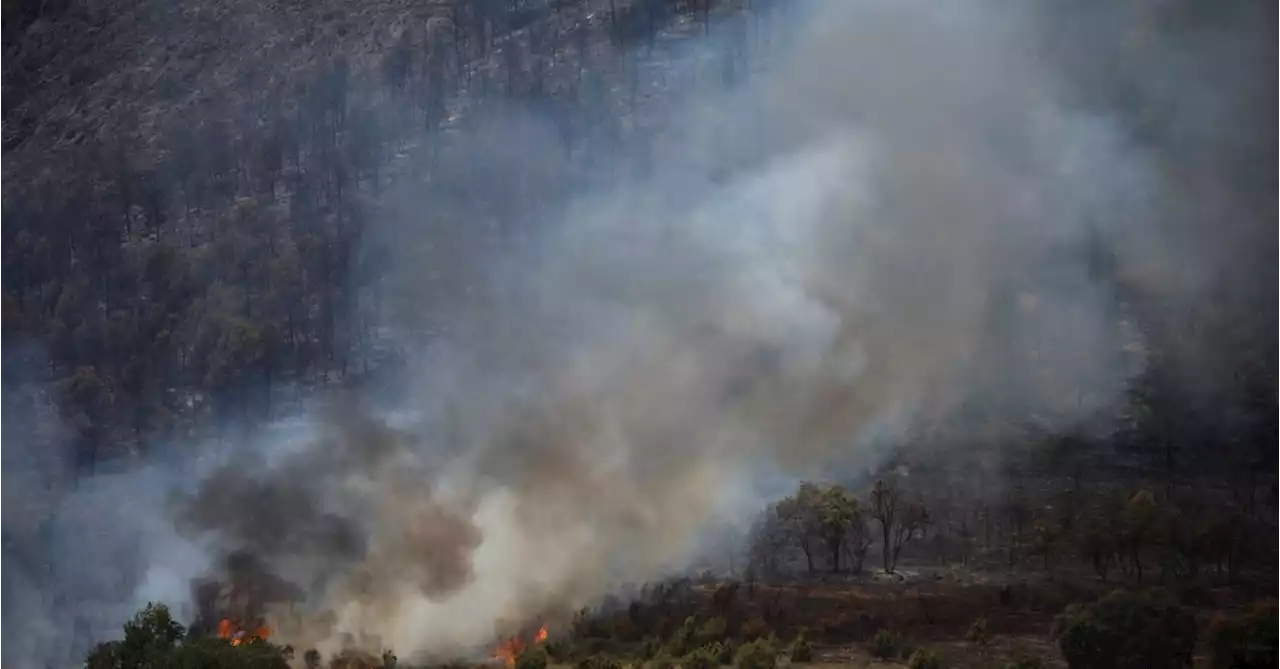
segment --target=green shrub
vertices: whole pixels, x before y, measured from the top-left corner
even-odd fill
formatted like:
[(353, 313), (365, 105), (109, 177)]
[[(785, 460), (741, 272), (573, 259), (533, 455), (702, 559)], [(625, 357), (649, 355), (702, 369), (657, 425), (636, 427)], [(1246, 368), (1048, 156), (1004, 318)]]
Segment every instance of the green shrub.
[(727, 639), (717, 644), (717, 651), (715, 654), (720, 665), (728, 665), (733, 663), (735, 655), (737, 651), (737, 647), (732, 639)]
[(549, 657), (558, 660), (563, 660), (568, 659), (571, 655), (572, 649), (570, 644), (567, 639), (555, 639), (547, 642), (541, 645)]
[(646, 669), (674, 669), (676, 662), (672, 656), (664, 652), (658, 652), (654, 657), (645, 663)]
[(870, 642), (870, 650), (873, 656), (879, 659), (887, 659), (892, 658), (898, 655), (901, 645), (901, 639), (894, 633), (885, 629), (880, 629), (872, 638)]
[(1091, 604), (1070, 606), (1055, 622), (1054, 634), (1068, 666), (1074, 669), (1182, 669), (1190, 666), (1197, 633), (1197, 624), (1193, 615), (1166, 596), (1154, 594), (1135, 594), (1115, 592)]
[(706, 621), (698, 631), (696, 637), (696, 641), (700, 644), (705, 645), (723, 640), (727, 632), (727, 623), (725, 618), (717, 616)]
[(639, 657), (643, 660), (648, 660), (654, 658), (661, 650), (661, 645), (659, 641), (652, 637), (646, 637), (642, 644)]
[(921, 648), (912, 653), (908, 661), (908, 666), (912, 669), (941, 669), (941, 663), (936, 654), (930, 650)]
[(672, 655), (676, 657), (681, 657), (693, 651), (697, 645), (695, 641), (697, 635), (698, 629), (695, 617), (689, 616), (685, 620), (681, 626), (672, 637), (667, 645), (667, 651)]
[(604, 655), (596, 654), (578, 661), (575, 666), (575, 669), (621, 669), (621, 665), (619, 661), (614, 658)]
[(983, 645), (988, 644), (991, 640), (991, 635), (989, 631), (988, 622), (985, 617), (980, 617), (972, 623), (966, 634), (966, 640), (972, 643)]
[(569, 643), (565, 643), (563, 647), (555, 650), (564, 652), (561, 654), (549, 651), (549, 655), (563, 661), (570, 661), (577, 662), (589, 659), (594, 656), (606, 653), (613, 644), (607, 640), (598, 638), (582, 638)]
[(767, 637), (773, 633), (768, 624), (761, 618), (757, 616), (750, 619), (742, 625), (741, 634), (745, 641), (752, 641)]
[(200, 635), (188, 636), (185, 628), (174, 620), (165, 605), (149, 604), (124, 626), (123, 640), (100, 643), (90, 653), (83, 665), (88, 669), (113, 669), (121, 667), (216, 667), (230, 669), (287, 669), (294, 653), (290, 647), (280, 647), (260, 638), (236, 647), (224, 640)]
[(808, 641), (806, 631), (802, 628), (798, 633), (791, 645), (789, 655), (792, 663), (806, 663), (812, 660), (813, 651), (812, 644)]
[(539, 646), (527, 650), (519, 655), (516, 660), (515, 669), (546, 669), (548, 662), (548, 655), (545, 649)]
[(680, 662), (682, 669), (718, 669), (719, 665), (718, 659), (709, 649), (704, 647), (693, 651), (682, 658)]
[(1280, 624), (1277, 613), (1277, 603), (1273, 601), (1256, 605), (1249, 612), (1233, 617), (1216, 616), (1211, 626), (1210, 641), (1212, 656), (1211, 669), (1245, 669), (1272, 668), (1278, 666), (1277, 646), (1277, 631)]
[(767, 640), (758, 639), (745, 644), (737, 651), (736, 664), (739, 669), (772, 669), (776, 668), (777, 656), (776, 647)]
[(1001, 669), (1043, 669), (1043, 662), (1039, 658), (1024, 656), (1008, 662), (1002, 665)]
[(611, 638), (615, 640), (620, 640), (629, 642), (638, 640), (640, 637), (640, 631), (632, 620), (625, 616), (614, 618), (612, 625)]

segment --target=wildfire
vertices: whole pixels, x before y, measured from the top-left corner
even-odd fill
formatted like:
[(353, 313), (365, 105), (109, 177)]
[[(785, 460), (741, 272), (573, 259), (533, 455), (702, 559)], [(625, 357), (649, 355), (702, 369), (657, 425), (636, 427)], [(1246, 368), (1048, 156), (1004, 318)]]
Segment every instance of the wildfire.
[(272, 631), (268, 626), (261, 626), (255, 629), (251, 630), (242, 629), (229, 619), (223, 619), (219, 624), (218, 634), (219, 638), (228, 640), (232, 646), (238, 646), (245, 643), (249, 643), (256, 639), (266, 640), (271, 635)]
[(499, 645), (494, 654), (494, 658), (503, 660), (507, 666), (514, 666), (516, 659), (525, 649), (525, 645), (523, 641), (517, 637), (513, 637)]
[[(508, 667), (514, 667), (516, 660), (528, 647), (522, 638), (514, 636), (499, 644), (494, 653), (494, 658), (502, 660)], [(533, 638), (533, 643), (536, 644), (544, 643), (547, 639), (548, 635), (548, 628), (543, 624)]]

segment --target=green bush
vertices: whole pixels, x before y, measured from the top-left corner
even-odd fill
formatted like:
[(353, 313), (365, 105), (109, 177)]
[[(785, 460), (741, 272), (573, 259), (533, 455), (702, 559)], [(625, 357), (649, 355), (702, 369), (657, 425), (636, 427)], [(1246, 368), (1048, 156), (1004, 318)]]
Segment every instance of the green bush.
[(1166, 596), (1155, 594), (1136, 594), (1114, 592), (1091, 604), (1070, 606), (1055, 622), (1054, 634), (1068, 666), (1074, 669), (1182, 669), (1191, 665), (1198, 626), (1193, 615)]
[(870, 642), (870, 650), (873, 656), (879, 659), (889, 659), (897, 656), (901, 646), (901, 639), (894, 633), (885, 629), (881, 629), (875, 633)]
[(773, 633), (768, 624), (761, 618), (757, 616), (750, 619), (742, 625), (741, 634), (745, 641), (752, 641), (767, 637)]
[(758, 639), (745, 644), (737, 651), (736, 664), (739, 669), (772, 669), (776, 668), (777, 656), (776, 647), (767, 640)]
[(566, 660), (570, 658), (573, 650), (571, 645), (567, 639), (558, 639), (549, 641), (542, 646), (549, 657), (559, 660)]
[(737, 647), (732, 639), (726, 639), (716, 645), (717, 651), (715, 654), (720, 665), (728, 665), (733, 663), (735, 655), (737, 651)]
[(673, 632), (674, 624), (671, 616), (659, 616), (654, 619), (649, 627), (656, 638), (661, 639), (667, 639)]
[(1024, 656), (1008, 662), (1002, 665), (1001, 669), (1043, 669), (1043, 662), (1038, 658)]
[(693, 651), (698, 645), (695, 641), (698, 631), (698, 629), (695, 617), (689, 616), (685, 620), (681, 626), (672, 637), (667, 645), (667, 651), (672, 655), (676, 657), (681, 657)]
[(575, 665), (575, 669), (622, 669), (620, 663), (617, 659), (604, 655), (597, 654), (578, 661)]
[(640, 631), (635, 624), (629, 617), (621, 616), (614, 619), (611, 625), (611, 638), (615, 640), (619, 640), (631, 642), (640, 639)]
[(789, 655), (792, 663), (805, 663), (812, 661), (813, 651), (812, 644), (808, 641), (806, 630), (801, 629), (791, 644)]
[(1277, 603), (1273, 601), (1257, 605), (1247, 613), (1232, 617), (1216, 616), (1211, 626), (1210, 641), (1212, 656), (1211, 669), (1244, 669), (1273, 668), (1278, 666), (1277, 645), (1277, 631), (1280, 624), (1277, 613)]
[(696, 636), (696, 640), (699, 644), (704, 645), (723, 640), (727, 632), (727, 623), (725, 618), (717, 616), (706, 621), (698, 631)]
[(716, 659), (716, 656), (711, 654), (711, 651), (705, 648), (700, 648), (680, 658), (680, 669), (719, 669), (720, 665), (720, 661)]
[(714, 660), (717, 665), (723, 664), (720, 660), (723, 653), (723, 644), (720, 642), (711, 642), (701, 647), (699, 651), (704, 652), (710, 656)]
[(927, 649), (921, 648), (912, 653), (908, 661), (908, 666), (912, 669), (941, 669), (941, 663), (936, 654), (932, 651)]
[(547, 653), (552, 657), (565, 661), (580, 662), (605, 653), (615, 645), (606, 639), (596, 638), (581, 638), (570, 643), (566, 643), (561, 647), (557, 646), (554, 653), (550, 648)]
[(187, 635), (187, 630), (173, 619), (167, 607), (160, 604), (149, 604), (124, 626), (123, 640), (102, 643), (94, 648), (84, 663), (85, 669), (118, 669), (122, 667), (216, 667), (220, 669), (288, 669), (293, 653), (292, 648), (276, 646), (261, 638), (235, 646), (222, 639)]
[(548, 653), (543, 647), (535, 647), (525, 651), (516, 658), (515, 669), (546, 669), (548, 662)]
[(646, 637), (642, 644), (639, 657), (643, 660), (648, 660), (654, 658), (661, 650), (661, 645), (659, 641), (652, 637)]
[(645, 663), (646, 669), (674, 669), (676, 662), (672, 656), (664, 652), (658, 652), (654, 657)]
[(988, 621), (984, 616), (973, 621), (966, 634), (966, 640), (972, 643), (981, 645), (985, 645), (989, 643), (991, 639), (991, 635), (989, 631)]

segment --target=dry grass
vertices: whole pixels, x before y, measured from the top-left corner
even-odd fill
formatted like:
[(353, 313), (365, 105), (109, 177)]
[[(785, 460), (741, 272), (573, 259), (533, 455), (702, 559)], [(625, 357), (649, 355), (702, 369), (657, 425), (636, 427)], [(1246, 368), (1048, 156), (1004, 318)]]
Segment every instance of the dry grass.
[[(959, 669), (991, 669), (999, 667), (1004, 663), (1022, 657), (1036, 657), (1042, 660), (1046, 668), (1065, 667), (1047, 636), (1002, 636), (993, 637), (989, 644), (981, 645), (955, 640), (922, 642), (917, 645), (907, 644), (907, 650), (922, 647), (927, 648), (937, 653), (944, 667)], [(804, 666), (810, 669), (871, 669), (908, 666), (905, 658), (881, 660), (873, 657), (865, 647), (857, 644), (816, 649), (815, 662)]]
[[(817, 582), (757, 584), (750, 592), (743, 585), (729, 615), (733, 629), (743, 621), (769, 611), (768, 624), (785, 643), (803, 626), (814, 643), (814, 662), (801, 666), (811, 669), (826, 669), (907, 667), (906, 657), (917, 647), (934, 651), (947, 669), (996, 669), (1023, 656), (1039, 659), (1047, 669), (1067, 667), (1050, 636), (1053, 618), (1070, 603), (1092, 600), (1116, 585), (1078, 580), (1051, 579), (1028, 574), (1003, 574), (1004, 578), (969, 578), (951, 571), (950, 575), (920, 574), (902, 582), (871, 578)], [(669, 613), (668, 627), (691, 614), (702, 618), (723, 614), (712, 608), (712, 596), (718, 584), (705, 583), (694, 587), (693, 609), (678, 607)], [(1214, 610), (1235, 609), (1257, 596), (1241, 589), (1215, 589), (1197, 612), (1206, 619)], [(890, 629), (900, 637), (903, 650), (897, 658), (882, 660), (872, 656), (867, 642), (877, 629)], [(985, 618), (990, 636), (985, 644), (965, 639), (974, 620)], [(625, 658), (635, 646), (605, 641), (602, 650)], [(1195, 667), (1207, 667), (1207, 657), (1197, 657)], [(626, 660), (623, 665), (641, 669), (642, 662)], [(569, 664), (554, 669), (573, 669)], [(780, 667), (791, 664), (783, 659)], [(1208, 651), (1202, 642), (1200, 652)]]
[(931, 574), (903, 583), (862, 580), (855, 581), (757, 586), (750, 600), (742, 593), (738, 603), (748, 616), (767, 610), (775, 612), (770, 624), (784, 637), (799, 627), (806, 627), (815, 641), (837, 644), (863, 641), (880, 628), (892, 629), (908, 640), (962, 639), (970, 626), (979, 616), (987, 619), (991, 634), (1019, 637), (1038, 637), (1047, 634), (1053, 617), (1071, 603), (1092, 600), (1106, 590), (1105, 585), (1089, 586), (1058, 581), (1019, 579), (1006, 583), (976, 581), (951, 575)]

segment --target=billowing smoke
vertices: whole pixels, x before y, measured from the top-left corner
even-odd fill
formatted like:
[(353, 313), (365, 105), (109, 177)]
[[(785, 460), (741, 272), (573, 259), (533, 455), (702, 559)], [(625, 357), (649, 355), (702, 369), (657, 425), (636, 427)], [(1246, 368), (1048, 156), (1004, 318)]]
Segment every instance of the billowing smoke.
[[(708, 523), (756, 511), (749, 483), (764, 471), (803, 473), (826, 463), (866, 467), (880, 457), (868, 441), (948, 418), (975, 401), (1012, 420), (1031, 415), (1048, 431), (1105, 428), (1142, 359), (1140, 342), (1095, 258), (1099, 253), (1133, 272), (1199, 271), (1197, 250), (1148, 249), (1169, 186), (1149, 155), (1137, 149), (1120, 119), (1078, 104), (1039, 47), (1031, 10), (971, 2), (821, 2), (785, 17), (789, 43), (744, 84), (687, 97), (668, 113), (669, 135), (650, 146), (647, 170), (576, 196), (514, 249), (480, 252), (418, 219), (434, 205), (406, 194), (404, 212), (387, 216), (377, 234), (394, 242), (391, 325), (443, 321), (448, 336), (398, 335), (418, 355), (391, 415), (352, 399), (317, 417), (315, 437), (244, 449), (166, 489), (174, 546), (198, 547), (201, 561), (142, 560), (178, 574), (258, 583), (262, 611), (284, 641), (325, 650), (394, 648), (399, 654), (468, 652), (493, 640), (495, 624), (561, 614), (594, 601), (620, 584), (649, 579), (680, 563)], [(503, 151), (530, 157), (555, 155), (533, 121), (493, 128)], [(497, 164), (510, 158), (477, 145), (472, 160)], [(550, 165), (529, 178), (552, 180)]]
[[(646, 579), (672, 564), (723, 506), (722, 494), (762, 467), (801, 468), (856, 451), (870, 432), (903, 429), (922, 417), (946, 415), (961, 401), (981, 392), (1014, 416), (1033, 409), (1059, 428), (1073, 428), (1115, 404), (1136, 363), (1126, 352), (1126, 326), (1107, 290), (1081, 259), (1091, 234), (1147, 216), (1148, 170), (1106, 118), (1069, 110), (1018, 31), (1020, 23), (961, 4), (939, 11), (897, 2), (824, 4), (770, 71), (745, 86), (699, 96), (678, 113), (682, 135), (700, 140), (656, 151), (652, 171), (580, 198), (521, 248), (485, 257), (453, 257), (444, 265), (411, 263), (413, 249), (437, 239), (415, 239), (413, 220), (381, 230), (406, 250), (397, 267), (402, 310), (413, 311), (414, 286), (445, 285), (458, 293), (443, 299), (453, 336), (422, 345), (421, 378), (398, 404), (421, 423), (394, 431), (365, 414), (340, 417), (335, 432), (275, 464), (235, 461), (177, 505), (182, 526), (210, 531), (224, 550), (249, 550), (308, 594), (303, 602), (274, 617), (282, 635), (329, 650), (348, 644), (403, 652), (462, 650), (491, 640), (495, 621), (530, 619), (590, 603), (620, 583)], [(503, 141), (528, 152), (540, 149), (534, 133)]]
[(4, 350), (3, 551), (4, 664), (17, 667), (81, 666), (89, 644), (119, 635), (120, 625), (148, 601), (170, 601), (179, 606), (188, 599), (192, 580), (212, 565), (210, 556), (202, 547), (177, 536), (166, 509), (168, 491), (189, 476), (190, 468), (159, 462), (125, 471), (101, 469), (93, 478), (77, 478), (75, 460), (58, 447), (66, 438), (49, 394), (30, 380), (31, 368), (44, 364), (35, 346), (10, 340)]

